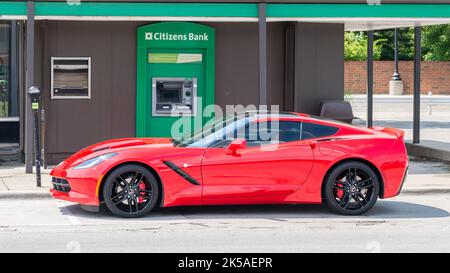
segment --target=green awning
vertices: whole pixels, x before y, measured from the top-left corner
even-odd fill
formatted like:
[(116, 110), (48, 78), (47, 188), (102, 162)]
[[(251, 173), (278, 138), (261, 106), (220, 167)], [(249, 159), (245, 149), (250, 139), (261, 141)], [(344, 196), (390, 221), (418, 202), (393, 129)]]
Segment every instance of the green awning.
[(368, 18), (393, 17), (400, 18), (450, 18), (450, 4), (383, 4), (379, 5), (357, 4), (267, 4), (267, 17), (281, 17), (285, 18), (292, 17), (301, 17), (306, 18), (310, 17), (343, 18), (359, 18), (364, 17)]
[(23, 16), (27, 14), (27, 6), (26, 2), (0, 2), (0, 16)]
[(78, 5), (73, 4), (69, 5), (64, 2), (36, 2), (36, 16), (120, 16), (171, 17), (258, 17), (258, 9), (256, 4), (246, 4), (232, 3), (228, 4), (222, 3), (135, 3), (128, 3), (82, 2)]
[[(35, 2), (35, 13), (40, 19), (64, 17), (112, 17), (157, 17), (204, 18), (208, 17), (225, 18), (247, 18), (256, 19), (258, 15), (258, 4), (254, 3), (154, 3), (120, 2), (82, 2), (78, 3), (54, 2)], [(330, 19), (363, 18), (409, 18), (413, 19), (428, 18), (450, 18), (450, 4), (383, 4), (379, 5), (357, 4), (281, 4), (267, 3), (267, 20), (277, 20), (301, 18), (326, 18)], [(0, 16), (26, 16), (27, 6), (26, 2), (20, 1), (0, 2)]]

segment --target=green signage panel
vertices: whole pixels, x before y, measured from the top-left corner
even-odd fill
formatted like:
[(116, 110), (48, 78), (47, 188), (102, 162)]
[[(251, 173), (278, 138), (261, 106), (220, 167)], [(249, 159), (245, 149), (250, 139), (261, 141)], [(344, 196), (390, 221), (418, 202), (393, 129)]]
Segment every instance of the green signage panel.
[(137, 33), (137, 99), (136, 122), (136, 136), (141, 137), (172, 137), (172, 125), (180, 120), (190, 126), (192, 130), (205, 123), (212, 117), (203, 117), (203, 111), (205, 107), (214, 103), (215, 47), (215, 33), (213, 28), (204, 25), (187, 22), (165, 22), (146, 25), (138, 28)]

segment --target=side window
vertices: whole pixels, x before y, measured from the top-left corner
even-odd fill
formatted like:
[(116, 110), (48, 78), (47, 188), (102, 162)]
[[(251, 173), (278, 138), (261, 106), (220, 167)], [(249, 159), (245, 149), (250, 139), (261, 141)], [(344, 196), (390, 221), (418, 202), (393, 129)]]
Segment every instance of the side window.
[(269, 122), (251, 122), (245, 126), (245, 139), (247, 143), (247, 146), (251, 147), (258, 146), (269, 143), (271, 141), (270, 137), (271, 137), (271, 129), (272, 124)]
[(302, 135), (301, 139), (308, 139), (321, 137), (330, 136), (334, 134), (339, 130), (335, 127), (316, 124), (313, 123), (303, 122), (302, 131)]
[(296, 141), (301, 139), (301, 122), (289, 121), (280, 121), (278, 122), (263, 122), (256, 124), (254, 123), (247, 126), (245, 136), (246, 141), (249, 146), (257, 146), (265, 144), (269, 144), (271, 142), (279, 140), (281, 142), (285, 142)]
[(289, 121), (280, 121), (279, 124), (279, 138), (280, 142), (285, 142), (296, 141), (301, 139), (301, 129), (302, 127), (301, 122)]

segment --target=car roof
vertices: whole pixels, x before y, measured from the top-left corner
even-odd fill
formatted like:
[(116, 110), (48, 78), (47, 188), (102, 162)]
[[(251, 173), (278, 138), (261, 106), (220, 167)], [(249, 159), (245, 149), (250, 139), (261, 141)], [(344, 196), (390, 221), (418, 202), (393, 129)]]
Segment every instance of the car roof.
[(370, 133), (371, 131), (366, 128), (362, 128), (351, 124), (336, 120), (320, 116), (306, 114), (302, 113), (292, 112), (275, 112), (271, 111), (259, 112), (256, 111), (245, 113), (247, 116), (259, 119), (270, 118), (276, 118), (301, 121), (311, 122), (319, 124), (332, 126), (342, 128), (348, 128), (362, 132)]

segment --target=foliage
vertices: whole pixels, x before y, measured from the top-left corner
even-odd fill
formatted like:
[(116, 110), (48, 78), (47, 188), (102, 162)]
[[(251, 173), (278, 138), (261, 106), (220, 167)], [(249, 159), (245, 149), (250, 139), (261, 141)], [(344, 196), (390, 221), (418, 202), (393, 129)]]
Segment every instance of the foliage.
[[(414, 60), (414, 28), (399, 28), (398, 31), (398, 56), (399, 60)], [(385, 42), (381, 46), (381, 54), (379, 60), (394, 60), (394, 29), (386, 30), (374, 32), (374, 38), (383, 39)]]
[[(422, 56), (424, 60), (435, 61), (450, 61), (450, 24), (445, 25), (426, 26), (422, 28)], [(365, 60), (367, 52), (367, 37), (366, 32), (361, 32), (346, 32), (344, 42), (345, 60)], [(374, 31), (374, 60), (394, 60), (394, 29)], [(414, 60), (414, 28), (398, 28), (398, 53), (399, 60)]]
[(423, 28), (422, 33), (422, 53), (424, 60), (435, 61), (450, 61), (450, 25), (448, 24), (446, 25), (442, 25), (428, 26)]
[[(344, 41), (344, 48), (345, 60), (351, 60), (356, 61), (365, 60), (367, 57), (367, 36), (365, 32), (345, 32)], [(374, 41), (374, 59), (378, 59), (381, 55), (381, 50), (382, 44), (386, 39), (378, 39)]]

